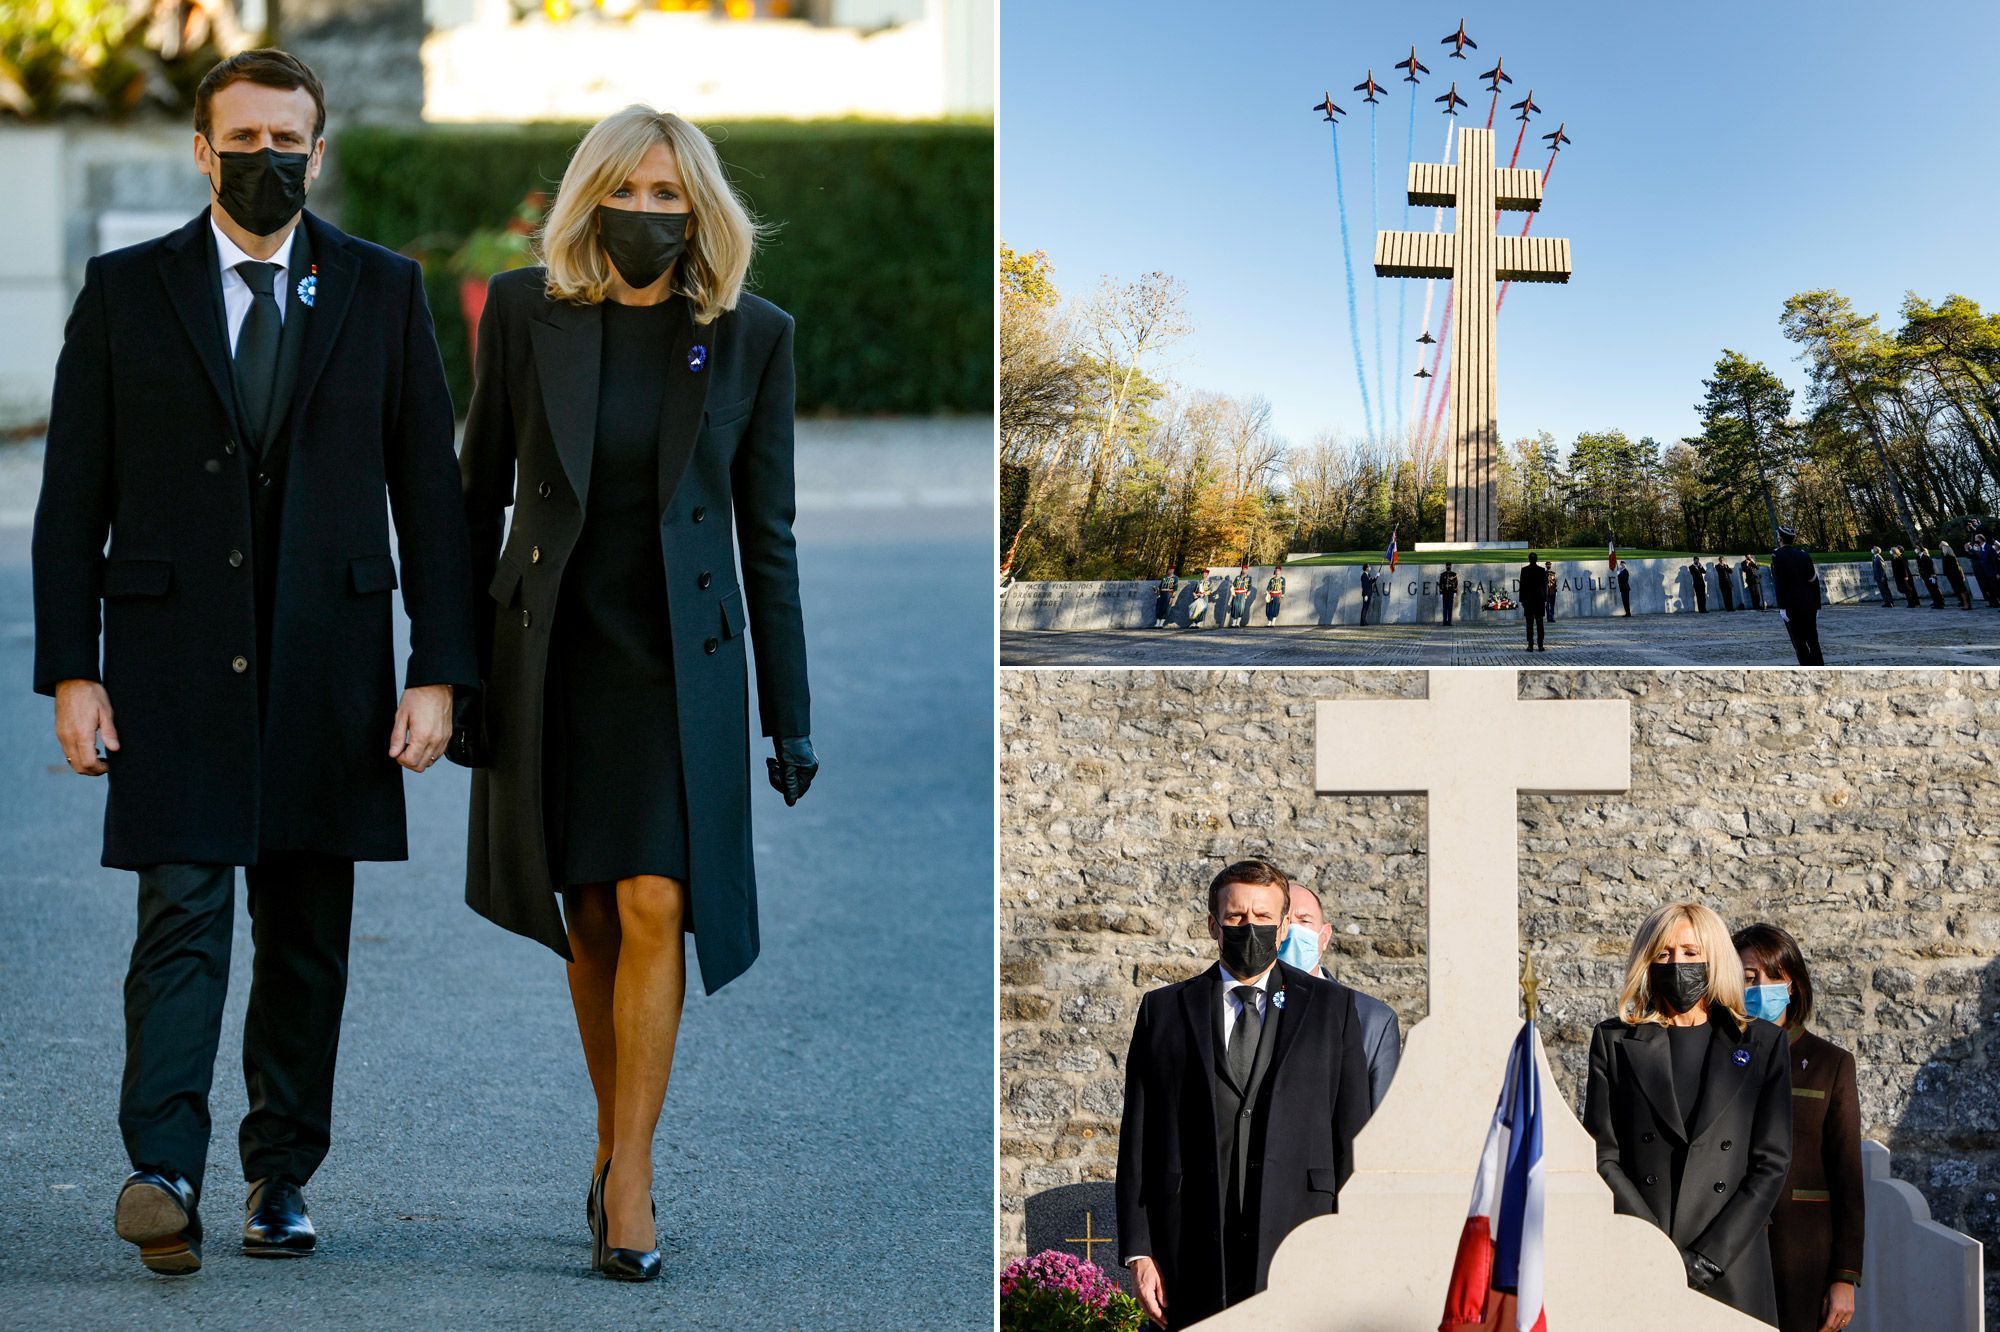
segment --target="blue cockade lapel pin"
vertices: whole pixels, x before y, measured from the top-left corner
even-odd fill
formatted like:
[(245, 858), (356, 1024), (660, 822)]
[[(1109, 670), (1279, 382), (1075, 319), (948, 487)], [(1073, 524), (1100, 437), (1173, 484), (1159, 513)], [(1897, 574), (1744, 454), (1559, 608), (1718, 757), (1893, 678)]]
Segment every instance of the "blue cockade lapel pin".
[(309, 273), (300, 279), (295, 288), (296, 295), (303, 305), (309, 308), (315, 305), (317, 289), (317, 265), (309, 265)]
[(1276, 1008), (1281, 1010), (1285, 1007), (1286, 1001), (1286, 991), (1281, 988), (1274, 992), (1271, 1001)]
[(1748, 1050), (1739, 1048), (1732, 1055), (1734, 1063), (1739, 1067), (1745, 1067), (1750, 1063), (1751, 1055)]
[(688, 355), (688, 365), (691, 372), (700, 373), (704, 368), (709, 354), (705, 344), (695, 344), (690, 349)]

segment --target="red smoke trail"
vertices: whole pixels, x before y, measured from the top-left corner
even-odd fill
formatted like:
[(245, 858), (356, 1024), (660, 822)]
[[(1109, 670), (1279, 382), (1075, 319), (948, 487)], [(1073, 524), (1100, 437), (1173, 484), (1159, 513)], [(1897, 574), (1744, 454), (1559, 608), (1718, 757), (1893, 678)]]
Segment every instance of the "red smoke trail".
[(1486, 129), (1490, 131), (1492, 127), (1497, 107), (1497, 102), (1499, 93), (1497, 85), (1496, 85), (1491, 103), (1489, 107), (1489, 112), (1486, 124)]
[[(1558, 152), (1553, 148), (1550, 160), (1543, 173), (1543, 184), (1545, 193), (1548, 179), (1551, 174)], [(1496, 298), (1496, 315), (1503, 303), (1508, 287), (1512, 284), (1503, 282)], [(1532, 212), (1527, 215), (1520, 235), (1526, 237), (1536, 215)]]

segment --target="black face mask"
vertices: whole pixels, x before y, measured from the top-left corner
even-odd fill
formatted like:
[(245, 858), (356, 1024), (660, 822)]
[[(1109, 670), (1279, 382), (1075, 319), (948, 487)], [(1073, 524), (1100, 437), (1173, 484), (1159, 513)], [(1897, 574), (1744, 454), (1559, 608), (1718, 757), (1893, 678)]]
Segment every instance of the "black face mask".
[(1684, 963), (1653, 962), (1649, 965), (1648, 976), (1650, 992), (1656, 1001), (1682, 1014), (1694, 1010), (1706, 994), (1708, 983), (1708, 968), (1706, 962)]
[(225, 212), (245, 230), (258, 237), (276, 234), (306, 203), (306, 174), (310, 153), (282, 152), (268, 148), (247, 152), (217, 152), (210, 143), (211, 151), (221, 164), (221, 186), (214, 191)]
[(596, 210), (599, 221), (599, 240), (609, 260), (628, 285), (639, 290), (650, 286), (680, 257), (686, 246), (686, 229), (692, 213), (669, 213), (623, 209), (600, 204)]
[(1256, 977), (1270, 968), (1277, 958), (1279, 925), (1275, 924), (1255, 924), (1221, 925), (1220, 960), (1233, 976), (1244, 979)]

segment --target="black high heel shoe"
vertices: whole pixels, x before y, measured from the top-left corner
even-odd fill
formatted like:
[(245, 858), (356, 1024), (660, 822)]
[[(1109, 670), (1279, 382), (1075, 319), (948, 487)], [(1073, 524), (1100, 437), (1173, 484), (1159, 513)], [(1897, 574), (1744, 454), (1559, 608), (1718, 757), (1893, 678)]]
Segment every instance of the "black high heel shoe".
[[(594, 1229), (593, 1268), (614, 1279), (635, 1282), (652, 1281), (658, 1277), (662, 1268), (662, 1253), (656, 1248), (644, 1251), (610, 1247), (606, 1238), (608, 1224), (604, 1216), (602, 1193), (610, 1163), (608, 1159), (596, 1185), (597, 1208)], [(653, 1215), (657, 1220), (657, 1205), (649, 1200)]]

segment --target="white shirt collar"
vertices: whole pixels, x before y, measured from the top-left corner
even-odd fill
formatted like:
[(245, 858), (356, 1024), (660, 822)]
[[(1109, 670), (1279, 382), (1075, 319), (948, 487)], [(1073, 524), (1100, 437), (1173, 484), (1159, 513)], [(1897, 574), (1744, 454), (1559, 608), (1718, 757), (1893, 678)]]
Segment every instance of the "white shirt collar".
[[(212, 231), (216, 240), (220, 270), (225, 275), (229, 274), (237, 264), (254, 258), (239, 247), (224, 231), (211, 212), (210, 219)], [(275, 264), (289, 272), (289, 258), (297, 232), (298, 227), (303, 225), (302, 217), (286, 235), (276, 252), (267, 260), (261, 261)]]
[(1258, 981), (1246, 982), (1234, 976), (1224, 964), (1218, 962), (1218, 968), (1226, 991), (1243, 984), (1249, 984), (1262, 991), (1268, 991), (1271, 982), (1278, 969), (1274, 963)]

